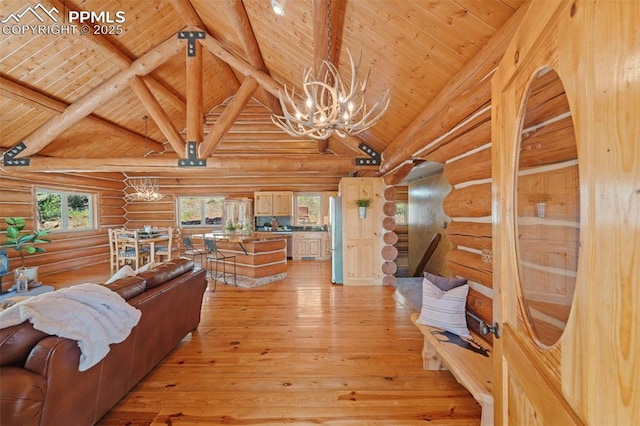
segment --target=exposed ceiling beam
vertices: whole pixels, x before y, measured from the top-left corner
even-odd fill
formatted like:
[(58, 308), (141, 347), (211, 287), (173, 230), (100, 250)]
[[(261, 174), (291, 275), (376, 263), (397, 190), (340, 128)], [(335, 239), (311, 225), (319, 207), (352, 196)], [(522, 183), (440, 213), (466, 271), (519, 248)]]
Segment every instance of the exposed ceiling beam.
[[(106, 38), (91, 31), (78, 39), (98, 49), (122, 69), (128, 69), (134, 61)], [(143, 77), (148, 86), (155, 92), (160, 94), (178, 110), (181, 114), (185, 114), (186, 106), (185, 99), (168, 89), (166, 83), (161, 82), (151, 75), (147, 75)], [(71, 10), (68, 3), (63, 3), (58, 0), (47, 0), (52, 6), (56, 7), (59, 11), (66, 10)]]
[[(248, 62), (256, 69), (263, 71), (269, 76), (269, 72), (265, 64), (250, 21), (242, 0), (225, 0), (227, 7), (230, 11), (230, 17), (234, 24), (235, 29), (241, 43), (248, 58)], [(280, 115), (282, 114), (281, 106), (278, 98), (265, 90), (265, 100), (272, 113)]]
[[(447, 84), (434, 99), (387, 147), (382, 155), (383, 160), (380, 169), (381, 173), (387, 173), (406, 160), (432, 140), (445, 133), (474, 112), (482, 105), (489, 101), (491, 93), (489, 76), (497, 66), (528, 8), (526, 3), (517, 10), (505, 24), (497, 31), (471, 60), (465, 64), (455, 76)], [(475, 94), (472, 100), (464, 95), (471, 91)]]
[(224, 136), (234, 123), (253, 94), (258, 87), (257, 81), (251, 77), (247, 77), (242, 84), (238, 91), (222, 113), (210, 132), (206, 137), (199, 149), (199, 157), (204, 158), (209, 157)]
[(192, 141), (197, 143), (201, 143), (203, 139), (203, 126), (204, 122), (203, 103), (203, 73), (202, 46), (193, 39), (188, 39), (189, 51), (185, 45), (186, 57), (186, 75), (185, 75), (187, 99), (187, 114), (186, 125), (187, 141)]
[[(313, 22), (314, 52), (313, 73), (319, 79), (322, 67), (322, 63), (326, 61), (338, 67), (339, 63), (338, 53), (340, 50), (340, 46), (342, 31), (342, 23), (338, 18), (341, 14), (337, 7), (344, 7), (344, 2), (340, 0), (313, 0), (312, 6)], [(328, 140), (317, 140), (318, 151), (322, 153), (327, 149), (328, 144)]]
[(38, 152), (50, 143), (58, 136), (82, 119), (90, 114), (107, 100), (115, 96), (125, 88), (129, 80), (135, 76), (145, 75), (170, 58), (178, 53), (183, 47), (183, 42), (173, 35), (163, 43), (152, 49), (133, 62), (129, 68), (120, 72), (85, 95), (65, 109), (64, 113), (50, 119), (23, 140), (25, 147), (16, 157), (28, 157)]
[[(0, 76), (0, 89), (2, 96), (13, 99), (23, 104), (27, 104), (35, 108), (57, 114), (62, 114), (69, 105), (63, 102), (56, 100), (37, 91), (12, 81)], [(141, 135), (91, 114), (84, 118), (82, 121), (95, 126), (101, 131), (128, 141), (141, 144), (146, 142), (149, 148), (154, 151), (163, 151), (163, 144), (150, 139), (146, 139)]]
[(339, 53), (341, 49), (341, 44), (343, 28), (343, 20), (345, 4), (345, 0), (313, 0), (312, 8), (313, 18), (314, 58), (313, 70), (316, 75), (321, 68), (322, 62), (326, 60), (337, 67), (339, 64)]
[[(201, 19), (189, 1), (190, 0), (169, 0), (170, 3), (176, 11), (186, 26), (197, 27), (189, 30), (204, 31), (207, 33), (206, 37), (211, 37), (209, 29)], [(221, 63), (225, 66), (229, 67), (229, 64), (222, 60)], [(238, 85), (241, 83), (236, 79)], [(231, 68), (229, 68), (230, 72)]]
[(134, 76), (129, 82), (130, 86), (141, 101), (154, 121), (167, 139), (171, 146), (180, 158), (185, 158), (185, 147), (186, 143), (179, 132), (173, 124), (169, 116), (147, 86), (142, 78), (138, 76)]
[[(191, 168), (178, 167), (178, 161), (176, 157), (159, 155), (146, 157), (143, 163), (137, 158), (63, 158), (34, 156), (30, 158), (30, 165), (24, 170), (31, 172), (140, 172), (151, 173), (172, 172), (204, 174), (208, 176), (267, 176), (285, 173), (299, 173), (309, 175), (325, 175), (329, 173), (341, 174), (345, 175), (353, 171), (353, 158), (328, 155), (311, 156), (297, 155), (264, 156), (258, 155), (216, 155), (209, 157), (206, 166)], [(358, 168), (363, 171), (370, 170), (375, 172), (379, 169), (374, 166)], [(8, 169), (1, 167), (3, 171)]]

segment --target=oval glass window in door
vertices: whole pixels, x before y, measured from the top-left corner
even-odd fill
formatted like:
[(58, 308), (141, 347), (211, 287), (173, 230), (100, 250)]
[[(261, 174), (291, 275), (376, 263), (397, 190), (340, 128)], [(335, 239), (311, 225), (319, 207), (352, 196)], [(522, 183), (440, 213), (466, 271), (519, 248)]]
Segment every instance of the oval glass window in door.
[(547, 67), (539, 71), (531, 83), (524, 105), (516, 177), (516, 218), (517, 252), (521, 295), (531, 329), (540, 344), (550, 346), (556, 343), (563, 332), (569, 316), (575, 291), (579, 252), (580, 216), (580, 191), (577, 147), (572, 118), (563, 84), (555, 71)]

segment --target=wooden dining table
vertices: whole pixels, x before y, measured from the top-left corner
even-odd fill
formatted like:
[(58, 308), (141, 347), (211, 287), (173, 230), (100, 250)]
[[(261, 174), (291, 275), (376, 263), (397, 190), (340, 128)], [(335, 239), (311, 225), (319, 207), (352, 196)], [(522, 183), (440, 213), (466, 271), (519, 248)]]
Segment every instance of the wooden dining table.
[(154, 234), (150, 234), (138, 233), (138, 244), (142, 246), (148, 245), (150, 250), (150, 257), (149, 262), (155, 262), (155, 246), (157, 243), (161, 243), (169, 241), (170, 235)]

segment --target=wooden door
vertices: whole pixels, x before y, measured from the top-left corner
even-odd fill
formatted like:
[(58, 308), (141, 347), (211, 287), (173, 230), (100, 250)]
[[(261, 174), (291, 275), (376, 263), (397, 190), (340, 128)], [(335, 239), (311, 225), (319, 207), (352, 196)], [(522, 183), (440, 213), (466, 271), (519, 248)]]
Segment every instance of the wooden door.
[[(380, 178), (364, 178), (343, 178), (340, 182), (340, 192), (342, 200), (342, 217), (343, 265), (344, 285), (381, 285), (383, 276), (382, 267), (383, 262), (382, 251), (384, 244), (382, 237), (382, 198), (383, 184)], [(356, 203), (357, 199), (369, 199), (373, 201), (368, 209), (366, 218), (359, 218), (358, 207)]]
[[(577, 0), (560, 2), (530, 2), (526, 16), (492, 79), (493, 278), (494, 318), (500, 327), (500, 337), (494, 340), (495, 423), (499, 425), (569, 425), (574, 424), (615, 425), (640, 424), (639, 364), (640, 292), (628, 290), (640, 288), (640, 262), (637, 252), (640, 242), (640, 201), (637, 190), (640, 179), (638, 118), (640, 112), (637, 53), (640, 49), (640, 2), (612, 1), (598, 2)], [(533, 97), (529, 90), (550, 70), (557, 73), (566, 94), (534, 112), (526, 107)], [(546, 156), (565, 155), (568, 145), (556, 145), (560, 149), (543, 152), (540, 148), (564, 141), (562, 122), (572, 122), (577, 160), (562, 167), (545, 165)], [(539, 143), (522, 142), (530, 115), (545, 114), (564, 103), (571, 113), (544, 120), (530, 130)], [(567, 318), (561, 321), (530, 302), (541, 295), (553, 292), (554, 303), (567, 306)], [(545, 248), (538, 240), (545, 234), (563, 237), (578, 232), (579, 239), (573, 248), (566, 243), (545, 247), (554, 251), (549, 257), (541, 255)], [(519, 191), (528, 186), (545, 193), (546, 200), (525, 199)], [(529, 169), (524, 172), (521, 159), (527, 157), (540, 173), (540, 180), (533, 179)], [(575, 288), (571, 294), (561, 294), (573, 267)], [(541, 285), (532, 290), (525, 285), (529, 269)], [(564, 193), (571, 185), (579, 187), (579, 198), (572, 198)], [(552, 339), (546, 334), (548, 325), (563, 325)], [(552, 174), (559, 174), (563, 185), (548, 185)], [(574, 203), (579, 207), (578, 220), (568, 219)], [(525, 208), (533, 212), (527, 222), (520, 219)], [(634, 68), (632, 79), (621, 70)], [(533, 225), (523, 232), (522, 223)], [(543, 264), (555, 260), (554, 267)], [(547, 208), (534, 208), (544, 202)], [(570, 253), (579, 247), (577, 257)]]

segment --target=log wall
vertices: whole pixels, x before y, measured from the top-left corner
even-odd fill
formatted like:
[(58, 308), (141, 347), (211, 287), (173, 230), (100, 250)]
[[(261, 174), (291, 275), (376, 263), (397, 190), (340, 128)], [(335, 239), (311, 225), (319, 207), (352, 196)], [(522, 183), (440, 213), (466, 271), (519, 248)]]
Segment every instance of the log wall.
[[(35, 199), (35, 190), (40, 188), (64, 191), (80, 191), (94, 194), (97, 208), (96, 229), (87, 231), (74, 231), (52, 232), (47, 236), (52, 242), (40, 245), (46, 252), (25, 256), (25, 266), (39, 266), (39, 277), (98, 263), (109, 262), (109, 250), (107, 229), (126, 225), (126, 212), (123, 197), (124, 184), (122, 174), (117, 173), (84, 174), (4, 172), (0, 181), (0, 219), (2, 220), (0, 241), (6, 241), (6, 225), (3, 220), (8, 217), (24, 217), (27, 223), (25, 232), (33, 231), (37, 215)], [(21, 265), (19, 253), (9, 248), (10, 264), (10, 271)], [(4, 287), (10, 286), (14, 277), (10, 275), (3, 280)]]

